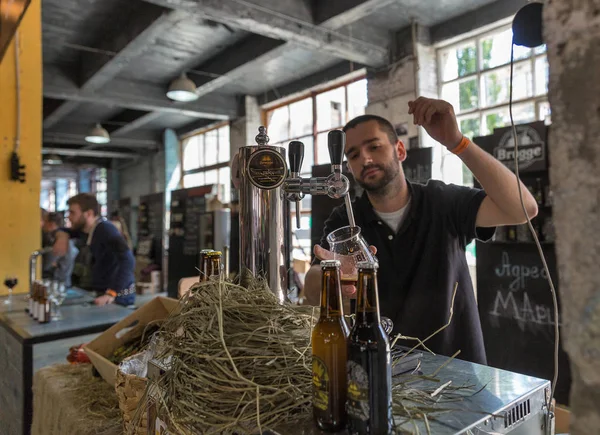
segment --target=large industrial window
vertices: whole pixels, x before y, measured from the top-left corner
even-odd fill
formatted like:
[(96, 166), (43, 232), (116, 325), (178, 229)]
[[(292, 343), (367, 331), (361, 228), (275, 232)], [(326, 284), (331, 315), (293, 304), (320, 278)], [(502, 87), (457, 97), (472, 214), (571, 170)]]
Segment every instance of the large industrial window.
[(182, 141), (183, 155), (183, 184), (184, 188), (215, 184), (219, 186), (219, 200), (227, 205), (231, 200), (230, 146), (230, 126), (225, 124), (186, 138)]
[[(437, 51), (438, 61), (439, 97), (453, 103), (461, 130), (468, 138), (491, 134), (495, 128), (503, 127), (510, 124), (509, 110), (510, 58), (512, 39), (512, 29), (508, 23), (452, 44), (439, 46)], [(547, 97), (549, 72), (545, 45), (534, 49), (514, 46), (513, 113), (515, 123), (524, 123), (536, 120), (550, 120), (550, 108)], [(462, 184), (470, 184), (472, 179), (470, 174), (456, 157), (444, 150), (438, 163), (441, 168), (441, 176), (444, 181)]]
[[(271, 107), (263, 111), (264, 120), (267, 126), (270, 144), (287, 148), (290, 141), (297, 140), (303, 142), (305, 146), (305, 152), (301, 175), (307, 177), (311, 175), (313, 165), (326, 164), (330, 163), (327, 144), (327, 135), (329, 131), (342, 128), (349, 120), (364, 113), (367, 105), (367, 79), (362, 77), (349, 82), (318, 91), (309, 91), (305, 95), (277, 106)], [(294, 240), (294, 247), (310, 254), (311, 248), (310, 232), (311, 196), (307, 195), (302, 202), (301, 230), (296, 230), (295, 218), (293, 218)], [(292, 210), (295, 214), (295, 204), (292, 203)]]

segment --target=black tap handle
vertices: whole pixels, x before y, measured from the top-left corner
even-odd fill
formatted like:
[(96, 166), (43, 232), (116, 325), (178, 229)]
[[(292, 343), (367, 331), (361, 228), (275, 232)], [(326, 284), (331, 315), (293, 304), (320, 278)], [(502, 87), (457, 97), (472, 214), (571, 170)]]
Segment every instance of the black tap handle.
[(304, 155), (304, 144), (299, 141), (293, 141), (289, 143), (288, 155), (290, 166), (290, 172), (300, 173), (303, 161)]
[(334, 165), (342, 165), (346, 139), (345, 134), (342, 130), (333, 130), (328, 133), (328, 147), (330, 156), (331, 164)]

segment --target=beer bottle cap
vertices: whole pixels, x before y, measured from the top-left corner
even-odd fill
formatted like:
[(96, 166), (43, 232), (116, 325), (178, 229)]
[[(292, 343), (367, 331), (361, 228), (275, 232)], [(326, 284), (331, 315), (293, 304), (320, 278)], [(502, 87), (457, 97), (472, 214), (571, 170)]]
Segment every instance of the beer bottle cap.
[(213, 251), (212, 249), (204, 249), (200, 251), (200, 254), (206, 254), (210, 252), (214, 252)]
[(321, 267), (324, 268), (337, 268), (341, 267), (341, 262), (338, 260), (322, 260), (320, 263)]
[(378, 269), (378, 264), (377, 262), (369, 261), (361, 261), (357, 263), (357, 268), (359, 269), (363, 269), (374, 270)]
[(206, 253), (207, 256), (210, 257), (222, 256), (222, 252), (220, 251), (211, 251)]

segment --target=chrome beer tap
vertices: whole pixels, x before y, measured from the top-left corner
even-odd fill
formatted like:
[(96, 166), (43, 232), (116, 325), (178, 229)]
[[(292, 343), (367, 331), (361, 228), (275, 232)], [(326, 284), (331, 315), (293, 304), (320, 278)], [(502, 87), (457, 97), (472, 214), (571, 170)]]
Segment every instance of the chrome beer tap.
[(326, 177), (320, 177), (304, 178), (299, 176), (304, 156), (304, 143), (297, 141), (293, 141), (289, 143), (288, 153), (290, 176), (283, 182), (283, 189), (286, 193), (286, 200), (296, 203), (296, 225), (300, 229), (301, 205), (301, 201), (306, 194), (315, 195), (326, 195), (334, 199), (339, 199), (349, 194), (350, 183), (347, 177), (342, 174), (342, 163), (345, 144), (345, 133), (340, 130), (334, 130), (328, 133), (328, 147), (331, 164), (331, 174)]

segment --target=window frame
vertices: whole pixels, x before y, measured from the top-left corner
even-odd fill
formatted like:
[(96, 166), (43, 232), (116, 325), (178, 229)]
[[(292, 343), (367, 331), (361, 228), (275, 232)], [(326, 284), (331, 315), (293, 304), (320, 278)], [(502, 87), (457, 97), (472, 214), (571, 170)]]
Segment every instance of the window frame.
[[(509, 103), (505, 102), (487, 106), (482, 105), (484, 98), (482, 91), (482, 78), (487, 74), (510, 67), (510, 58), (507, 63), (484, 69), (481, 49), (481, 42), (489, 37), (511, 29), (511, 23), (503, 22), (476, 33), (469, 33), (465, 35), (436, 45), (436, 60), (438, 87), (438, 95), (442, 98), (444, 86), (454, 83), (460, 83), (475, 79), (477, 84), (478, 98), (477, 108), (461, 111), (456, 108), (456, 117), (460, 124), (461, 119), (469, 118), (473, 115), (478, 115), (480, 135), (484, 135), (485, 114), (489, 112), (508, 107)], [(475, 42), (476, 66), (475, 72), (444, 81), (443, 76), (442, 57), (446, 51), (469, 45), (471, 42)], [(514, 67), (529, 63), (531, 68), (531, 77), (532, 95), (524, 98), (513, 99), (513, 107), (523, 103), (534, 103), (535, 119), (539, 119), (540, 106), (548, 101), (548, 93), (536, 95), (537, 88), (536, 77), (536, 61), (547, 56), (547, 51), (536, 53), (536, 48), (529, 48), (530, 52), (527, 58), (514, 61)], [(492, 134), (492, 131), (485, 134)]]
[[(230, 167), (231, 161), (231, 132), (228, 137), (227, 146), (229, 149), (229, 160), (206, 166), (201, 166), (183, 171), (184, 163), (186, 141), (194, 137), (202, 136), (203, 143), (202, 148), (202, 162), (206, 161), (205, 135), (212, 132), (216, 132), (217, 150), (216, 148), (217, 162), (219, 157), (221, 144), (221, 135), (217, 132), (224, 127), (228, 127), (230, 133), (231, 125), (230, 121), (225, 121), (180, 137), (180, 154), (181, 176), (180, 185), (185, 188), (192, 186), (185, 187), (184, 180), (186, 175), (192, 175), (217, 170), (217, 185), (223, 184), (226, 189), (231, 189), (231, 177), (227, 180), (221, 180), (221, 173), (220, 169)], [(225, 199), (231, 200), (231, 192)], [(219, 194), (220, 199), (223, 199)]]

